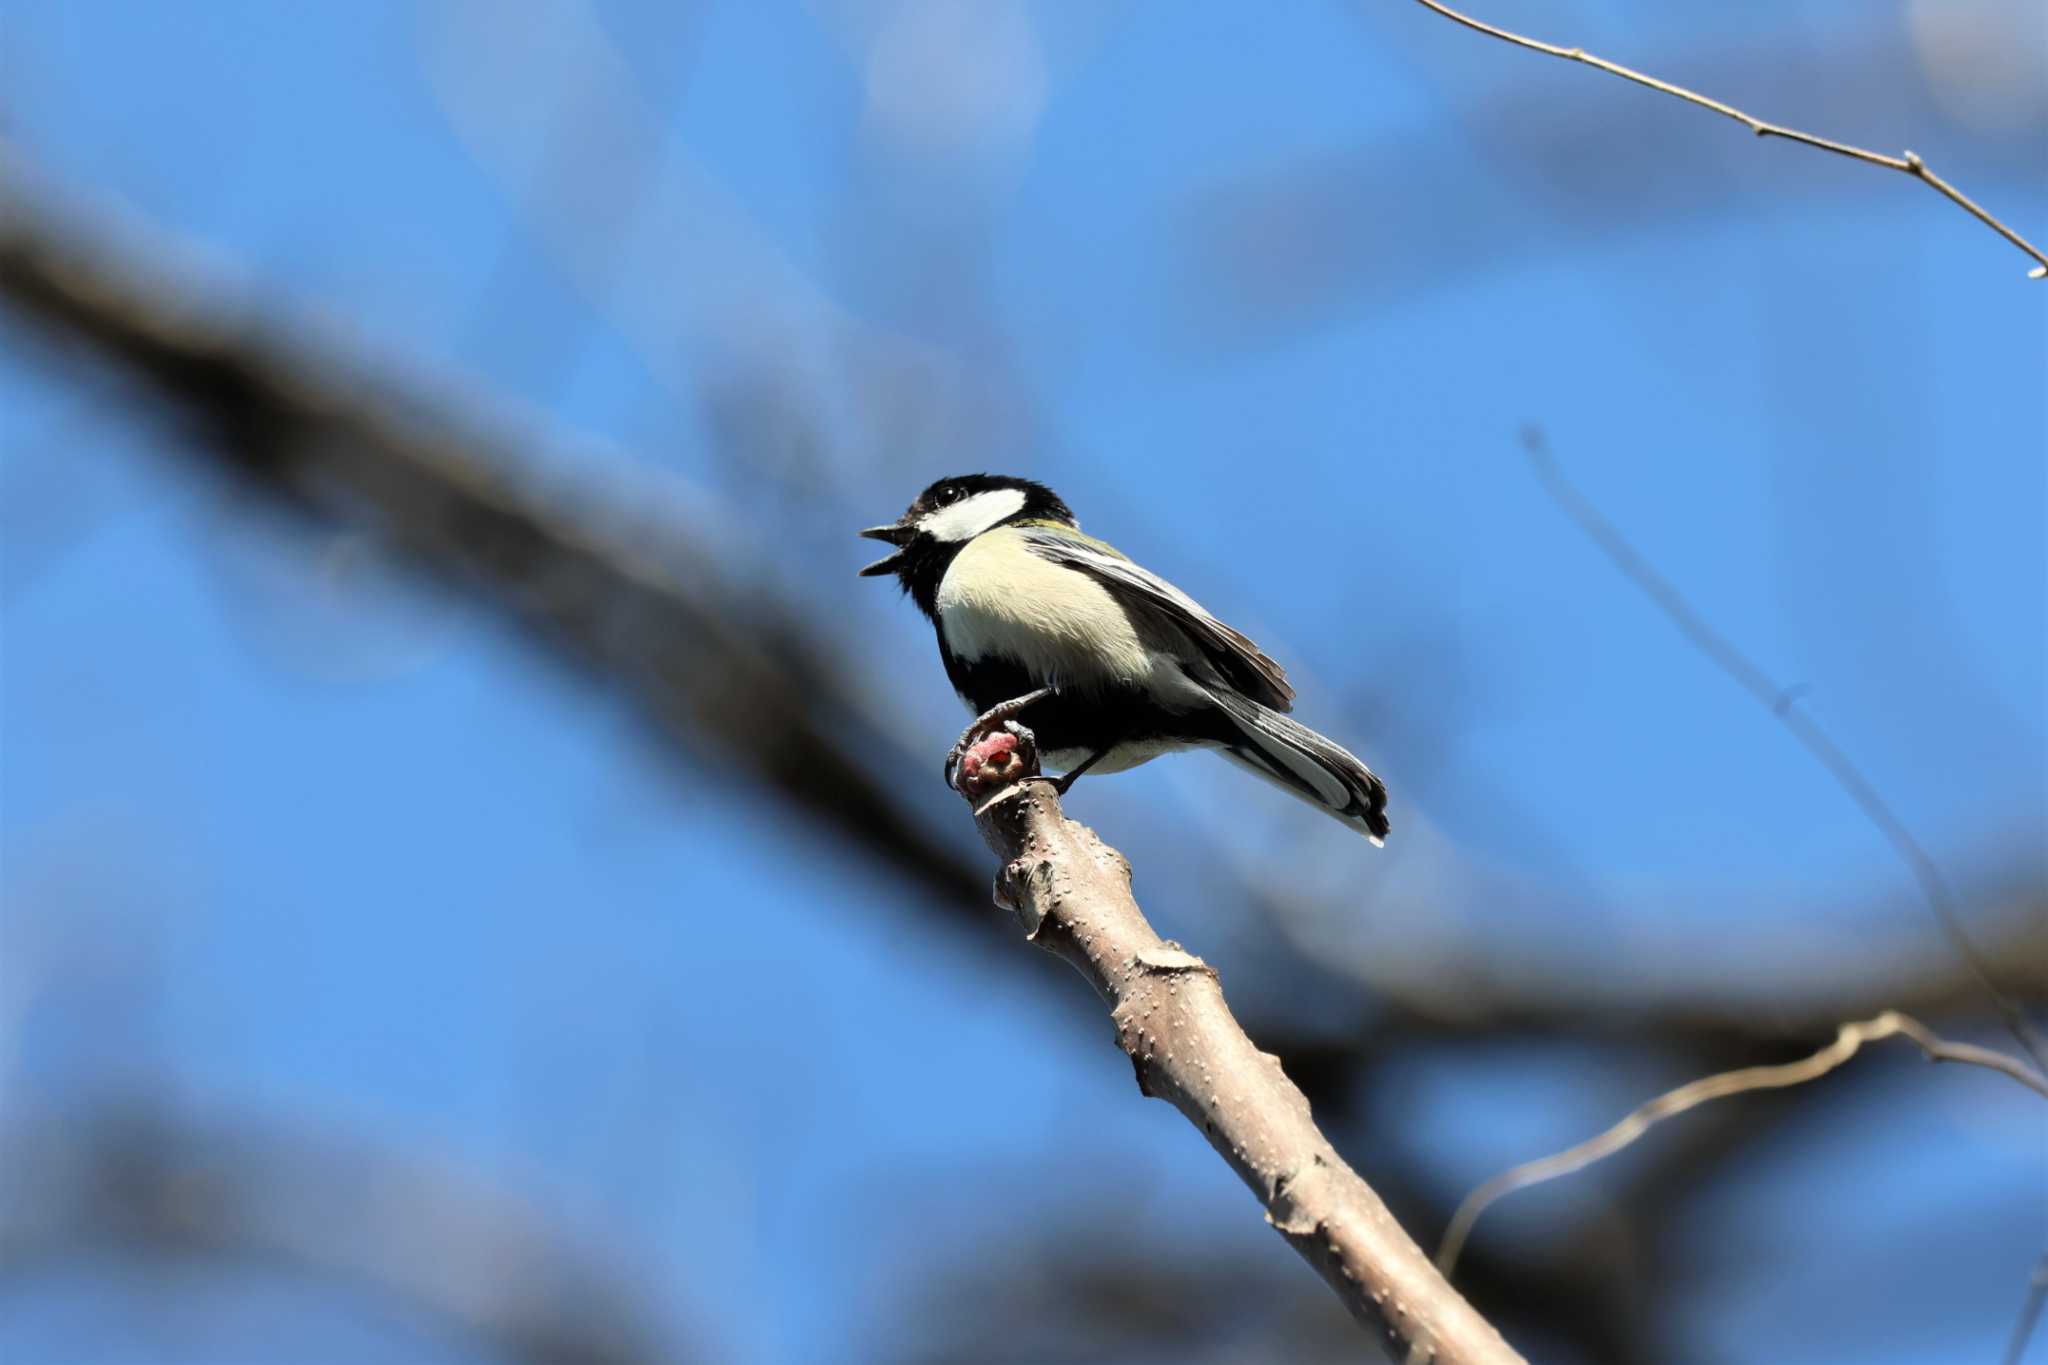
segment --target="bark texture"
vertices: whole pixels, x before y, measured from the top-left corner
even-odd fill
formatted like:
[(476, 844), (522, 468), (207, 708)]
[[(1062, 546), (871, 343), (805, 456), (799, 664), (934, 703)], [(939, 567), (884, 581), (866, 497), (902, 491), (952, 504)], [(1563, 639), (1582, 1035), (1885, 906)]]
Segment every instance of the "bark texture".
[(1277, 1058), (1258, 1050), (1229, 1011), (1214, 969), (1153, 930), (1133, 897), (1129, 863), (1087, 828), (1064, 817), (1051, 784), (1028, 778), (1037, 771), (1027, 740), (1000, 734), (978, 745), (963, 768), (961, 789), (977, 806), (977, 828), (1002, 862), (994, 887), (998, 904), (1014, 913), (1028, 940), (1068, 961), (1108, 1003), (1118, 1045), (1131, 1058), (1142, 1093), (1169, 1101), (1198, 1128), (1263, 1204), (1270, 1224), (1322, 1275), (1358, 1320), (1385, 1333), (1414, 1362), (1497, 1365), (1521, 1360), (1496, 1330), (1463, 1299), (1320, 1132), (1302, 1092), (1284, 1075)]

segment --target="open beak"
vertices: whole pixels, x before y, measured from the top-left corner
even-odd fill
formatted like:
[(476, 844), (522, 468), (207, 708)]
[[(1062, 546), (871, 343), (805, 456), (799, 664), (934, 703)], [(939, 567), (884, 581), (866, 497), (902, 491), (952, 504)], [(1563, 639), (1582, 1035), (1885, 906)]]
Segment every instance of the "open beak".
[(915, 528), (900, 523), (864, 529), (858, 534), (865, 538), (883, 541), (897, 547), (895, 552), (860, 569), (859, 576), (878, 576), (895, 571), (904, 557), (904, 550), (915, 536)]

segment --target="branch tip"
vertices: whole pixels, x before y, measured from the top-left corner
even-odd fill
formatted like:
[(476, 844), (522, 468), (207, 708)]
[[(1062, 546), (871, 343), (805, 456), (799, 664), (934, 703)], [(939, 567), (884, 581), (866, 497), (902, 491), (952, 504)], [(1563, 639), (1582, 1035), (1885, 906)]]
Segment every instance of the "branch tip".
[(952, 776), (953, 784), (963, 795), (973, 799), (1013, 786), (1038, 773), (1037, 753), (1029, 731), (1012, 723), (978, 738), (960, 754)]

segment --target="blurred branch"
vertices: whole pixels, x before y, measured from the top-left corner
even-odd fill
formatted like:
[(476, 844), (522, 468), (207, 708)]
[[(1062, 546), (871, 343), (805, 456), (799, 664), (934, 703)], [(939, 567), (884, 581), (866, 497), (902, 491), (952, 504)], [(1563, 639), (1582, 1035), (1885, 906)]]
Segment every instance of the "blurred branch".
[(1842, 1024), (1834, 1041), (1809, 1057), (1782, 1065), (1748, 1067), (1696, 1080), (1649, 1101), (1599, 1135), (1553, 1156), (1518, 1165), (1484, 1182), (1463, 1200), (1444, 1234), (1436, 1260), (1446, 1275), (1450, 1275), (1477, 1219), (1497, 1200), (1515, 1191), (1572, 1174), (1631, 1145), (1655, 1124), (1712, 1100), (1759, 1090), (1796, 1086), (1828, 1074), (1855, 1056), (1864, 1044), (1902, 1035), (1916, 1043), (1929, 1060), (1955, 1062), (1996, 1070), (2048, 1099), (2048, 1079), (2019, 1061), (1990, 1049), (1945, 1040), (1915, 1019), (1896, 1011), (1887, 1011), (1872, 1019)]
[(1616, 565), (1666, 614), (1687, 640), (1761, 704), (1829, 774), (1887, 840), (1913, 873), (1942, 931), (2038, 1070), (2048, 1071), (2048, 1046), (2020, 1007), (2000, 988), (1962, 923), (1942, 871), (1861, 770), (1816, 721), (1797, 707), (1797, 691), (1779, 687), (1755, 662), (1709, 624), (1674, 585), (1660, 573), (1572, 483), (1550, 453), (1541, 429), (1530, 425), (1522, 433), (1524, 449), (1545, 492)]
[(76, 1115), (10, 1125), (0, 1136), (8, 1167), (8, 1195), (0, 1205), (0, 1290), (19, 1292), (20, 1281), (58, 1265), (74, 1275), (85, 1255), (144, 1256), (157, 1261), (285, 1270), (369, 1301), (374, 1308), (461, 1342), (471, 1353), (523, 1365), (671, 1365), (699, 1354), (673, 1323), (672, 1293), (653, 1294), (612, 1257), (593, 1251), (537, 1215), (529, 1200), (475, 1185), (446, 1163), (243, 1121), (202, 1120), (137, 1096)]
[(1781, 125), (1765, 122), (1722, 102), (1585, 52), (1580, 48), (1555, 45), (1517, 34), (1470, 17), (1436, 0), (1416, 0), (1420, 4), (1443, 17), (1472, 30), (1528, 50), (1587, 65), (1718, 114), (1739, 123), (1759, 137), (1775, 137), (1870, 164), (1902, 172), (1921, 181), (1980, 221), (2037, 263), (2028, 273), (2029, 279), (2048, 279), (2048, 256), (1926, 166), (1920, 157), (1909, 150), (1895, 157), (1816, 136)]
[(481, 587), (637, 690), (656, 718), (691, 736), (707, 738), (782, 799), (926, 891), (964, 921), (978, 898), (978, 878), (958, 850), (935, 837), (865, 769), (861, 756), (896, 748), (834, 679), (840, 672), (810, 636), (764, 595), (733, 582), (730, 569), (661, 525), (652, 544), (630, 529), (647, 521), (645, 505), (590, 508), (589, 489), (547, 489), (535, 452), (387, 396), (346, 367), (165, 287), (158, 269), (91, 248), (59, 222), (39, 220), (18, 194), (0, 194), (0, 297), (143, 378), (195, 427), (208, 454), (222, 458), (235, 473), (304, 512), (348, 522), (368, 522), (426, 566)]
[(1445, 1280), (1395, 1221), (1378, 1195), (1346, 1164), (1315, 1124), (1308, 1100), (1282, 1070), (1280, 1060), (1253, 1045), (1228, 1008), (1213, 968), (1154, 932), (1131, 894), (1129, 863), (1083, 826), (1064, 818), (1050, 784), (1037, 780), (1036, 753), (1013, 736), (999, 733), (969, 752), (961, 789), (977, 806), (976, 827), (1003, 864), (996, 881), (996, 900), (1015, 914), (1028, 940), (1064, 959), (1084, 976), (1109, 1005), (1119, 1046), (1131, 1058), (1141, 1093), (1168, 1100), (1198, 1127), (1265, 1207), (1270, 1223), (1328, 1282), (1356, 1318), (1409, 1349), (1411, 1360), (1500, 1365), (1521, 1359)]
[[(1796, 987), (1761, 989), (1668, 976), (1617, 982), (1582, 975), (1527, 971), (1503, 957), (1513, 950), (1476, 950), (1438, 958), (1425, 970), (1363, 951), (1340, 955), (1316, 940), (1299, 943), (1298, 960), (1357, 984), (1386, 1012), (1374, 1025), (1337, 1043), (1355, 1062), (1374, 1052), (1382, 1039), (1394, 1043), (1421, 1037), (1456, 1040), (1512, 1034), (1543, 1038), (1651, 1040), (1688, 1048), (1744, 1046), (1759, 1040), (1797, 1040), (1832, 1028), (1844, 1017), (1866, 1016), (1890, 1006), (1926, 1019), (1986, 1014), (1982, 982), (1968, 964), (1945, 953), (1905, 952), (1879, 961), (1866, 952), (1829, 958), (1801, 951)], [(1979, 952), (1993, 962), (2030, 963), (2048, 958), (2048, 895), (2022, 881), (2037, 872), (2020, 864), (2000, 871), (1981, 902), (1992, 921)], [(1241, 896), (1292, 940), (1291, 918), (1317, 912), (1315, 904), (1270, 880), (1263, 885), (1245, 875)], [(2048, 1004), (2043, 982), (2020, 979), (2010, 991), (2024, 1008)], [(1319, 1046), (1303, 1036), (1304, 1056)]]
[(2028, 1344), (2042, 1314), (2044, 1303), (2048, 1303), (2048, 1255), (2044, 1255), (2035, 1265), (2030, 1277), (2029, 1290), (2003, 1360), (2003, 1365), (2020, 1365)]

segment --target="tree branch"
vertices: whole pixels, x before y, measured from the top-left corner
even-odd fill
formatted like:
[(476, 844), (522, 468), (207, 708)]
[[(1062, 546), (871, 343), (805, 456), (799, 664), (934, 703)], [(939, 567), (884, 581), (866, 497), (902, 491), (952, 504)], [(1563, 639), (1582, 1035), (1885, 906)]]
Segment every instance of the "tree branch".
[(1759, 137), (1775, 137), (1870, 164), (1898, 171), (1918, 179), (1983, 223), (2037, 263), (2027, 278), (2048, 279), (2048, 256), (1925, 165), (1920, 157), (1908, 149), (1895, 157), (1761, 120), (1727, 104), (1573, 47), (1567, 47), (1533, 39), (1473, 18), (1435, 0), (1416, 0), (1426, 8), (1468, 29), (1525, 49), (1569, 61), (1581, 63), (1705, 109), (1743, 125)]
[(1439, 1273), (1366, 1183), (1346, 1164), (1315, 1124), (1307, 1100), (1273, 1057), (1256, 1048), (1229, 1011), (1213, 968), (1153, 931), (1132, 895), (1129, 864), (1085, 827), (1064, 818), (1052, 786), (1040, 779), (1030, 741), (1005, 733), (981, 741), (963, 763), (962, 792), (978, 804), (976, 826), (1002, 863), (995, 885), (997, 903), (1014, 912), (1029, 941), (1063, 958), (1085, 977), (1109, 1006), (1118, 1044), (1132, 1061), (1141, 1093), (1167, 1100), (1198, 1128), (1263, 1204), (1272, 1225), (1323, 1276), (1358, 1320), (1382, 1330), (1415, 1360), (1462, 1365), (1501, 1365), (1521, 1359)]
[(1712, 1100), (1755, 1091), (1796, 1086), (1822, 1077), (1854, 1057), (1864, 1044), (1902, 1035), (1916, 1043), (1929, 1060), (1954, 1062), (1996, 1070), (2048, 1099), (2048, 1080), (2025, 1063), (1991, 1049), (1946, 1040), (1913, 1018), (1897, 1011), (1887, 1011), (1869, 1020), (1841, 1024), (1834, 1042), (1807, 1057), (1786, 1064), (1748, 1067), (1698, 1079), (1647, 1102), (1601, 1134), (1554, 1155), (1518, 1165), (1486, 1181), (1464, 1199), (1447, 1227), (1436, 1260), (1446, 1275), (1451, 1273), (1477, 1219), (1493, 1203), (1515, 1191), (1572, 1174), (1631, 1145), (1652, 1126)]

